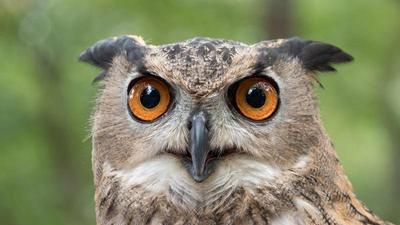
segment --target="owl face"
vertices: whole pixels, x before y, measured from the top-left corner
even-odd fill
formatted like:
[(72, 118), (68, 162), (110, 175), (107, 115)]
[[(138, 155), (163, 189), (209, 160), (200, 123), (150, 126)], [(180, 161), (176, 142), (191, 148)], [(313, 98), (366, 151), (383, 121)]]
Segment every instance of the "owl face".
[(101, 80), (101, 89), (93, 119), (93, 164), (96, 182), (107, 172), (126, 171), (116, 174), (132, 185), (142, 185), (159, 190), (161, 186), (170, 187), (174, 184), (184, 184), (191, 187), (203, 187), (209, 184), (230, 185), (251, 185), (279, 176), (279, 172), (305, 163), (308, 156), (329, 143), (319, 117), (313, 89), (316, 71), (333, 71), (331, 64), (350, 61), (350, 56), (334, 46), (312, 41), (305, 41), (297, 38), (266, 41), (251, 45), (232, 41), (203, 38), (197, 38), (178, 43), (158, 46), (146, 45), (141, 38), (134, 36), (124, 36), (100, 41), (82, 53), (80, 59), (104, 69), (97, 80)]

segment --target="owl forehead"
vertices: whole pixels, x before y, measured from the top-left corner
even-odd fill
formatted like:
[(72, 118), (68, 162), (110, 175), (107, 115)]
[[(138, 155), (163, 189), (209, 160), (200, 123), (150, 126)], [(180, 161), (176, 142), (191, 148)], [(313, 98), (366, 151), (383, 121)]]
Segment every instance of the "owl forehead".
[(230, 65), (232, 62), (232, 56), (236, 54), (238, 50), (248, 46), (241, 43), (228, 40), (224, 40), (204, 38), (195, 38), (183, 42), (165, 45), (160, 47), (160, 51), (166, 53), (167, 58), (172, 61), (182, 61), (187, 64), (190, 64), (194, 62), (200, 62), (207, 63), (210, 67), (215, 66), (222, 64)]
[(182, 42), (155, 47), (151, 49), (145, 61), (145, 65), (146, 69), (164, 78), (168, 81), (175, 83), (184, 88), (187, 92), (198, 96), (202, 96), (210, 94), (224, 87), (229, 81), (245, 75), (256, 66), (259, 53), (254, 47), (238, 42), (228, 40), (224, 40), (203, 38), (196, 38)]

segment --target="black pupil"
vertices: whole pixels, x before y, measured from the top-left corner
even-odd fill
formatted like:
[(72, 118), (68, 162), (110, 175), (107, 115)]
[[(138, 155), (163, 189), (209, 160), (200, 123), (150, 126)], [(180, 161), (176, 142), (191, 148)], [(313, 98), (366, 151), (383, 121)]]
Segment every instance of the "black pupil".
[(246, 100), (248, 104), (254, 108), (259, 108), (263, 106), (264, 105), (266, 101), (266, 97), (265, 92), (264, 90), (258, 87), (253, 87), (249, 88), (246, 94)]
[(146, 108), (151, 109), (155, 107), (159, 104), (160, 100), (160, 94), (158, 90), (152, 86), (148, 85), (142, 92), (140, 98), (141, 104)]

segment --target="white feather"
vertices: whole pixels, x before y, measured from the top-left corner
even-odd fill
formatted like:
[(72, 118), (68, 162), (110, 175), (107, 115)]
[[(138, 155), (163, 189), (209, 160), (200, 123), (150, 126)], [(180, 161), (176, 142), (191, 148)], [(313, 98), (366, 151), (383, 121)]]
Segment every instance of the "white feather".
[(289, 211), (289, 212), (284, 213), (271, 221), (270, 225), (304, 225), (305, 223), (301, 218), (303, 217), (300, 217), (298, 212)]
[(171, 155), (166, 154), (140, 164), (134, 168), (129, 169), (117, 170), (111, 167), (107, 162), (105, 166), (105, 173), (109, 176), (115, 176), (120, 180), (122, 187), (128, 189), (131, 187), (140, 185), (145, 188), (149, 194), (157, 195), (161, 193), (167, 193), (171, 189), (181, 191), (183, 197), (188, 196), (189, 199), (182, 198), (189, 203), (190, 199), (194, 199), (198, 201), (202, 201), (211, 202), (217, 198), (221, 192), (229, 193), (234, 190), (239, 186), (251, 188), (257, 187), (263, 185), (274, 184), (281, 174), (281, 170), (277, 167), (243, 156), (235, 156), (235, 158), (221, 161), (216, 171), (203, 183), (196, 183), (176, 157)]

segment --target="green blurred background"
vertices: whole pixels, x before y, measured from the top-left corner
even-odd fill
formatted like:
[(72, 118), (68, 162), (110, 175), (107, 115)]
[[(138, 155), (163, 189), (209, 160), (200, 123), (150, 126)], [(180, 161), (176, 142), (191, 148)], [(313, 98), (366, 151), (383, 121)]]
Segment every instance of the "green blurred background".
[(322, 116), (343, 164), (359, 198), (383, 218), (400, 224), (400, 99), (400, 0), (337, 0), (333, 1), (311, 0), (165, 0), (161, 1), (147, 0), (68, 0), (0, 0), (0, 214), (0, 225), (26, 225), (30, 224), (47, 225), (85, 225), (94, 224), (93, 190), (90, 159), (89, 118), (97, 88), (90, 83), (99, 70), (77, 62), (79, 53), (99, 39), (122, 34), (137, 34), (143, 36), (146, 41), (155, 44), (179, 41), (195, 36), (206, 36), (239, 40), (251, 43), (266, 39), (294, 35), (335, 44), (350, 52), (356, 59), (354, 63), (338, 67), (339, 73), (321, 74), (320, 79), (326, 89), (316, 88), (319, 96)]

